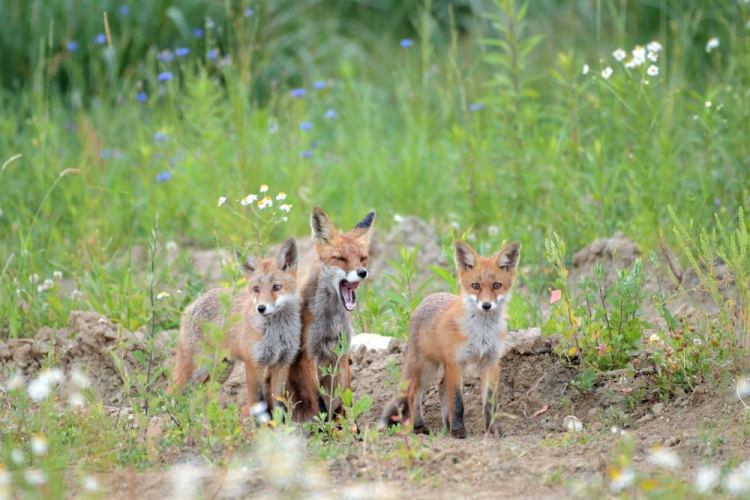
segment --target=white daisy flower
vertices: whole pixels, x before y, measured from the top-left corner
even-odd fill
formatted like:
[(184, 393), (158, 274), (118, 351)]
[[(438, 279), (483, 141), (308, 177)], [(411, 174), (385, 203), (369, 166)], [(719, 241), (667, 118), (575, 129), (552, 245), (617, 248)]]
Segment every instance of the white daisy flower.
[(644, 47), (640, 46), (636, 46), (631, 52), (634, 58), (637, 59), (644, 59), (645, 61), (646, 54), (646, 50)]
[(290, 212), (292, 205), (288, 204), (283, 204), (279, 206), (280, 210), (287, 212)]
[(257, 204), (259, 208), (259, 209), (263, 210), (264, 209), (272, 206), (273, 202), (271, 198), (267, 196), (261, 200), (259, 200)]
[(268, 191), (269, 189), (268, 185), (264, 184), (262, 184), (259, 190), (262, 193), (264, 193)]
[(286, 199), (287, 195), (286, 193), (282, 192), (281, 192), (276, 196), (276, 200), (281, 201)]
[(85, 398), (80, 392), (74, 391), (69, 395), (68, 400), (68, 406), (73, 409), (77, 408), (81, 408), (85, 406), (86, 402)]
[(86, 476), (82, 479), (81, 484), (84, 490), (92, 492), (99, 490), (99, 484), (96, 478), (92, 476)]
[(30, 445), (32, 453), (37, 456), (45, 456), (48, 450), (48, 446), (46, 438), (42, 435), (37, 434), (33, 436), (30, 441)]
[(38, 274), (33, 274), (29, 276), (29, 280), (31, 284), (36, 284), (38, 281), (39, 283), (40, 278)]
[(53, 274), (53, 279), (59, 281), (63, 279), (63, 273), (60, 271), (54, 271)]
[(720, 45), (720, 41), (718, 37), (711, 37), (708, 41), (706, 45), (706, 52), (710, 53), (712, 50), (718, 48)]
[(50, 392), (50, 384), (48, 380), (44, 377), (38, 376), (29, 384), (27, 389), (29, 396), (34, 400), (39, 401), (47, 398)]
[(12, 391), (12, 390), (16, 390), (22, 388), (25, 383), (25, 379), (23, 375), (17, 372), (6, 382), (6, 384), (8, 389)]
[(588, 64), (584, 64), (582, 71), (582, 74), (585, 75), (589, 73), (589, 66)]
[(159, 300), (161, 300), (166, 298), (170, 296), (170, 294), (169, 293), (165, 291), (162, 291), (158, 293), (156, 297)]
[(712, 103), (711, 101), (707, 101), (705, 104), (706, 109), (707, 108), (711, 108), (712, 107)]
[(616, 49), (612, 54), (614, 58), (618, 61), (622, 61), (627, 55), (627, 53), (621, 48)]
[(45, 484), (47, 480), (44, 472), (40, 470), (36, 469), (27, 469), (24, 473), (24, 477), (27, 483), (34, 486), (37, 486)]
[(631, 58), (626, 61), (624, 65), (626, 69), (632, 69), (636, 67), (637, 66), (634, 59)]
[(608, 67), (604, 69), (601, 74), (602, 78), (607, 79), (609, 79), (613, 72), (612, 68), (610, 67)]
[(650, 76), (657, 76), (659, 73), (659, 69), (657, 66), (653, 65), (651, 65), (647, 70), (647, 74)]
[(610, 472), (610, 489), (615, 492), (618, 492), (632, 485), (635, 479), (635, 473), (631, 468), (626, 468), (621, 470), (617, 469)]
[(647, 45), (647, 49), (652, 52), (657, 53), (661, 51), (663, 47), (661, 45), (658, 41), (653, 41), (648, 44)]
[(710, 492), (718, 485), (720, 477), (720, 470), (714, 466), (705, 466), (698, 469), (695, 476), (694, 483), (696, 490), (700, 493), (705, 494)]
[(680, 467), (681, 461), (679, 456), (675, 453), (662, 447), (660, 447), (651, 451), (651, 453), (648, 458), (649, 462), (656, 466), (668, 469), (675, 470)]
[(17, 465), (22, 465), (25, 461), (25, 454), (20, 450), (15, 448), (11, 450), (11, 460)]
[(218, 207), (222, 206), (226, 201), (228, 199), (224, 196), (221, 196), (218, 200)]
[(64, 378), (64, 374), (62, 370), (58, 368), (51, 368), (42, 372), (41, 372), (40, 376), (45, 378), (49, 383), (54, 384), (58, 384), (62, 382)]
[(727, 476), (725, 482), (725, 486), (730, 493), (734, 495), (741, 495), (750, 492), (750, 462), (743, 462), (731, 471)]
[(241, 200), (241, 205), (246, 206), (251, 204), (257, 200), (259, 196), (252, 194), (250, 194)]

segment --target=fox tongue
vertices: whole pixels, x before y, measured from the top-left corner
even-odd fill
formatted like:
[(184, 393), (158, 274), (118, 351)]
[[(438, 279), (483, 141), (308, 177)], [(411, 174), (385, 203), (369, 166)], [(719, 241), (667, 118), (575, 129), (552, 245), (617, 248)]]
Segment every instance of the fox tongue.
[(352, 311), (356, 304), (356, 295), (355, 290), (359, 287), (359, 282), (349, 282), (345, 280), (341, 282), (340, 287), (342, 299), (345, 307), (348, 311)]

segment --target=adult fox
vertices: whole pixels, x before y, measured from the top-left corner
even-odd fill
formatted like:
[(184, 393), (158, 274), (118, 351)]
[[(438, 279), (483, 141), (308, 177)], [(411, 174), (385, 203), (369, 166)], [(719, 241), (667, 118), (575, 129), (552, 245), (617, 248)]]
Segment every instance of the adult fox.
[(400, 412), (403, 418), (411, 418), (414, 433), (428, 433), (423, 417), (422, 401), (425, 385), (432, 382), (442, 367), (443, 377), (439, 386), (443, 425), (449, 428), (451, 437), (462, 439), (466, 437), (462, 391), (464, 374), (469, 367), (478, 365), (481, 380), (484, 416), (486, 430), (499, 435), (502, 429), (494, 416), (497, 408), (497, 393), (500, 371), (499, 359), (503, 342), (507, 334), (506, 313), (520, 256), (520, 245), (517, 241), (506, 245), (494, 256), (487, 258), (479, 257), (468, 243), (458, 240), (454, 246), (454, 256), (459, 278), (461, 292), (459, 296), (445, 293), (432, 294), (425, 298), (410, 318), (409, 337), (402, 369), (403, 376), (401, 387), (407, 391), (399, 395), (385, 408), (380, 421), (381, 426), (393, 425)]

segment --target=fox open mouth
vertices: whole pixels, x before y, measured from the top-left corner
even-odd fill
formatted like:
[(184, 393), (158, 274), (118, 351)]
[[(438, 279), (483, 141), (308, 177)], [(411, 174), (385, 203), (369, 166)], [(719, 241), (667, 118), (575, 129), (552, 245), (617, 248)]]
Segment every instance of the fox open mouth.
[(340, 297), (342, 302), (347, 311), (351, 311), (355, 308), (356, 304), (356, 294), (355, 290), (359, 287), (359, 282), (350, 282), (346, 280), (342, 280), (339, 284)]

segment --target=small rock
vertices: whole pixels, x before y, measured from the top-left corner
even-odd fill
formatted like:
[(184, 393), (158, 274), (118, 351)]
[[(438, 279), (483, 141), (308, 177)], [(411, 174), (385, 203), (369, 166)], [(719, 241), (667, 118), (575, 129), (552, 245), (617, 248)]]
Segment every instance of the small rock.
[(572, 415), (568, 415), (570, 416), (566, 416), (563, 422), (563, 429), (567, 432), (583, 432), (583, 425), (578, 418)]
[(377, 351), (388, 351), (392, 337), (387, 337), (382, 335), (370, 333), (362, 333), (352, 336), (350, 347), (355, 348), (361, 345), (366, 347), (367, 349)]
[(596, 421), (590, 426), (593, 431), (598, 432), (602, 431), (603, 429), (603, 423), (600, 421)]
[(664, 409), (664, 404), (660, 402), (655, 404), (654, 404), (652, 408), (652, 411), (654, 415), (659, 416), (663, 413)]
[(664, 446), (668, 447), (672, 447), (676, 446), (681, 442), (681, 438), (674, 436), (672, 436), (664, 441)]
[(640, 418), (636, 421), (637, 424), (641, 424), (646, 423), (655, 419), (655, 418), (654, 414), (648, 413), (646, 413)]

